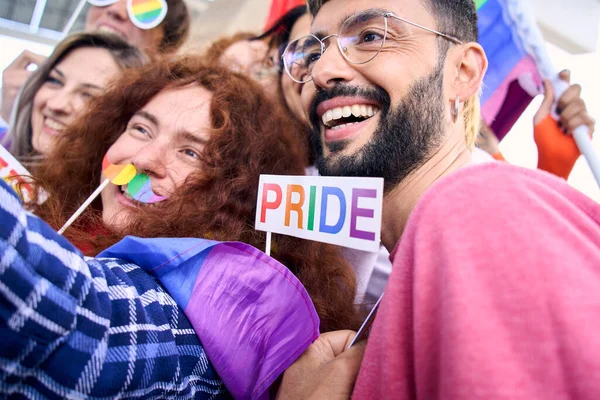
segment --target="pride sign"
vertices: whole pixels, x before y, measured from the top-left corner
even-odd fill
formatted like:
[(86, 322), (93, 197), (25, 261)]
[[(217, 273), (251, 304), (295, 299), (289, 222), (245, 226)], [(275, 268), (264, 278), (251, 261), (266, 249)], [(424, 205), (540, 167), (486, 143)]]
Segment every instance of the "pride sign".
[(263, 231), (272, 232), (373, 252), (379, 251), (382, 212), (383, 178), (357, 178), (337, 177), (261, 175), (259, 183), (255, 229)]

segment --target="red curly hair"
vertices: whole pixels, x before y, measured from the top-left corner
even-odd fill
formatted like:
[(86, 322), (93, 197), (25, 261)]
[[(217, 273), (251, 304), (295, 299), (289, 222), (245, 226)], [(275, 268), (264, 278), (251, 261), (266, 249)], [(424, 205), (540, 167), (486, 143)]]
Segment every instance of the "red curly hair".
[[(138, 209), (130, 225), (121, 232), (112, 232), (101, 220), (101, 200), (96, 200), (66, 233), (66, 237), (93, 256), (128, 234), (143, 237), (203, 237), (223, 241), (241, 241), (264, 249), (266, 234), (254, 230), (259, 174), (304, 175), (305, 147), (302, 142), (303, 132), (290, 131), (287, 117), (280, 106), (269, 101), (258, 84), (243, 76), (216, 65), (208, 66), (197, 59), (187, 58), (131, 70), (113, 85), (106, 94), (91, 103), (89, 111), (80, 117), (57, 141), (54, 149), (34, 175), (51, 197), (34, 211), (57, 229), (100, 184), (102, 158), (125, 129), (130, 118), (162, 90), (197, 84), (211, 92), (210, 114), (212, 130), (202, 156), (202, 167), (194, 174), (168, 199), (155, 205)], [(340, 249), (330, 245), (281, 235), (274, 235), (273, 256), (289, 268), (303, 283), (311, 296), (321, 320), (321, 331), (356, 327), (358, 317), (353, 303), (356, 285), (354, 273), (341, 255)]]

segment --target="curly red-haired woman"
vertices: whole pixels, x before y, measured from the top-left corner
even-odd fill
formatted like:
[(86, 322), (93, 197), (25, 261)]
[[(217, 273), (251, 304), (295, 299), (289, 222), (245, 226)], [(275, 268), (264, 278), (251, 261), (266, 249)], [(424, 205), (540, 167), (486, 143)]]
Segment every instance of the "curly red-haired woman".
[[(15, 383), (0, 386), (13, 393), (26, 386), (28, 392), (58, 397), (71, 393), (105, 397), (119, 394), (125, 397), (186, 395), (192, 399), (228, 391), (236, 397), (262, 397), (279, 375), (306, 347), (320, 330), (326, 331), (357, 326), (353, 303), (355, 284), (353, 273), (334, 246), (283, 236), (274, 236), (273, 255), (281, 264), (245, 244), (263, 248), (266, 235), (253, 229), (259, 174), (302, 174), (305, 156), (296, 133), (288, 131), (286, 115), (266, 99), (259, 86), (241, 75), (190, 58), (156, 66), (143, 67), (124, 76), (60, 137), (56, 146), (36, 175), (51, 197), (34, 212), (58, 229), (101, 182), (103, 157), (113, 164), (131, 164), (149, 176), (153, 192), (168, 199), (149, 205), (135, 202), (123, 187), (109, 186), (64, 235), (96, 258), (83, 259), (75, 248), (36, 217), (27, 214), (3, 184), (0, 190), (0, 217), (6, 222), (0, 230), (0, 259), (12, 259), (0, 279), (7, 291), (0, 292), (4, 306), (0, 326), (10, 339), (0, 355), (12, 362), (10, 371), (28, 376), (25, 386)], [(190, 237), (242, 243), (223, 245)], [(57, 383), (48, 389), (45, 376)]]

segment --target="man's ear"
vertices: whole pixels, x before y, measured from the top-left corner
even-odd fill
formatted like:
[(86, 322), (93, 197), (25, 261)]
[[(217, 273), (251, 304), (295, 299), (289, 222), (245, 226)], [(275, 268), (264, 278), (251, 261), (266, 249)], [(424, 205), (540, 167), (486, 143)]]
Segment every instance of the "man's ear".
[(454, 59), (455, 71), (455, 75), (452, 84), (452, 95), (454, 99), (457, 95), (462, 103), (470, 98), (480, 90), (488, 64), (487, 58), (483, 49), (477, 42), (470, 42), (463, 45), (458, 46), (454, 48), (451, 55)]

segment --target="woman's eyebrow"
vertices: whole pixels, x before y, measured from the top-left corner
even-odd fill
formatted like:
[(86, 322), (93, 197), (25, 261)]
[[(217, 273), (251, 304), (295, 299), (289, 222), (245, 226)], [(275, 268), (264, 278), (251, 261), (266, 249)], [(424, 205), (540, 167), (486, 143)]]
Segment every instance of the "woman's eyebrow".
[(180, 141), (185, 141), (194, 143), (202, 145), (205, 145), (208, 141), (208, 140), (194, 134), (190, 132), (185, 130), (180, 130), (182, 131), (177, 132), (177, 139)]
[(143, 118), (147, 120), (153, 124), (158, 127), (159, 123), (157, 117), (147, 111), (143, 110), (139, 110), (133, 114), (135, 115), (133, 116), (138, 116)]

